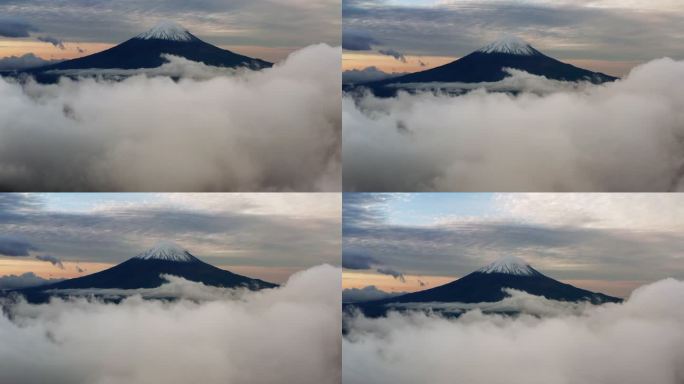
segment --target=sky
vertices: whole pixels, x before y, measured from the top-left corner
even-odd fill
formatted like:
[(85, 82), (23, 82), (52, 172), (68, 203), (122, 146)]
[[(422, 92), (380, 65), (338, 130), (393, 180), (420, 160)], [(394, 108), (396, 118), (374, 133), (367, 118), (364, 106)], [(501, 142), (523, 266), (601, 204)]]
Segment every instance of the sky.
[(113, 0), (0, 0), (0, 57), (19, 57), (31, 53), (44, 59), (61, 59), (77, 57), (97, 52), (124, 41), (149, 29), (162, 20), (172, 20), (178, 22), (195, 35), (208, 42), (240, 53), (272, 61), (280, 61), (293, 51), (315, 43), (325, 43), (338, 47), (340, 39), (340, 0), (266, 0), (250, 1), (200, 0), (194, 1), (172, 0)]
[(633, 66), (658, 58), (666, 57), (684, 59), (684, 29), (680, 26), (684, 15), (684, 2), (676, 0), (389, 0), (343, 0), (343, 47), (350, 48), (345, 51), (342, 67), (346, 70), (375, 66), (385, 72), (413, 72), (447, 63), (465, 55), (505, 35), (514, 35), (524, 39), (546, 54), (576, 65), (618, 76), (626, 74)]
[(385, 292), (404, 292), (422, 290), (452, 281), (507, 255), (520, 257), (533, 267), (548, 276), (579, 287), (626, 298), (634, 288), (669, 277), (684, 279), (684, 239), (680, 236), (684, 229), (684, 197), (679, 194), (477, 194), (457, 193), (379, 194), (347, 193), (343, 199), (343, 287), (349, 289), (373, 286)]
[(93, 273), (124, 261), (141, 253), (161, 241), (175, 242), (203, 261), (237, 273), (278, 283), (284, 282), (292, 273), (325, 263), (339, 266), (340, 242), (340, 194), (301, 194), (111, 194), (0, 194), (0, 284), (8, 276), (38, 277), (45, 279), (67, 278)]

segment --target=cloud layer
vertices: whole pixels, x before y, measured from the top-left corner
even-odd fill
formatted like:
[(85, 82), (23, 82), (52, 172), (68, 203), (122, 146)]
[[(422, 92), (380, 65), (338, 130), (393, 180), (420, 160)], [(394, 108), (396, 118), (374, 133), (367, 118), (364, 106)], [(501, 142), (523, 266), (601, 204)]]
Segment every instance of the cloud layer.
[(222, 45), (271, 47), (289, 52), (295, 49), (318, 43), (340, 44), (340, 0), (265, 0), (255, 1), (237, 0), (228, 2), (224, 0), (198, 0), (190, 2), (175, 0), (148, 0), (143, 2), (131, 0), (110, 1), (106, 0), (66, 0), (58, 2), (50, 0), (1, 0), (0, 5), (0, 14), (8, 16), (0, 19), (0, 36), (25, 37), (37, 27), (44, 32), (71, 42), (101, 42), (118, 43), (146, 30), (162, 20), (174, 20), (182, 24), (196, 35), (213, 43)]
[[(378, 99), (368, 95), (355, 101), (348, 95), (343, 101), (344, 140), (343, 141), (345, 190), (400, 191), (404, 190), (573, 191), (667, 191), (684, 189), (681, 178), (684, 162), (683, 129), (684, 91), (671, 85), (684, 75), (684, 63), (662, 58), (636, 68), (623, 80), (612, 84), (575, 89), (560, 87), (555, 91), (547, 89), (541, 94), (523, 92), (516, 96), (479, 90), (457, 97), (422, 93), (417, 95), (401, 94), (395, 99)], [(521, 79), (521, 85), (530, 84), (530, 79)]]
[(581, 309), (568, 304), (568, 308), (549, 307), (550, 303), (538, 302), (538, 308), (548, 307), (550, 316), (537, 317), (528, 315), (513, 317), (486, 315), (476, 309), (457, 319), (449, 319), (417, 313), (404, 315), (394, 314), (382, 319), (349, 318), (349, 333), (343, 340), (343, 380), (345, 384), (368, 383), (451, 383), (455, 380), (471, 383), (537, 383), (541, 384), (597, 382), (608, 384), (637, 384), (647, 382), (657, 384), (678, 384), (684, 379), (684, 282), (670, 279), (640, 288), (623, 304), (610, 304), (598, 307), (591, 306)]
[(340, 383), (340, 269), (327, 266), (320, 266), (292, 276), (286, 285), (278, 289), (243, 293), (239, 300), (227, 294), (218, 296), (211, 294), (208, 301), (183, 300), (175, 302), (145, 301), (137, 297), (130, 298), (117, 305), (79, 299), (71, 301), (56, 300), (46, 305), (35, 306), (21, 302), (10, 306), (11, 320), (4, 313), (0, 318), (0, 381), (25, 384), (34, 383), (146, 383), (155, 382), (176, 383), (201, 382), (210, 384), (231, 382), (248, 384), (267, 383)]
[(232, 77), (220, 76), (204, 81), (185, 79), (175, 82), (171, 78), (138, 76), (119, 82), (88, 80), (64, 81), (57, 85), (19, 84), (0, 79), (0, 95), (5, 102), (0, 115), (0, 189), (14, 190), (143, 191), (155, 190), (174, 191), (298, 190), (302, 191), (339, 190), (340, 160), (340, 79), (339, 75), (340, 49), (317, 44), (298, 51), (276, 67), (259, 72), (246, 72)]
[(462, 56), (490, 43), (504, 34), (513, 34), (524, 38), (541, 50), (555, 57), (579, 59), (634, 62), (648, 60), (666, 55), (677, 55), (682, 60), (681, 40), (679, 34), (672, 32), (682, 30), (679, 26), (684, 10), (681, 2), (671, 1), (610, 0), (604, 1), (554, 0), (460, 0), (385, 1), (343, 0), (343, 12), (344, 34), (356, 32), (351, 41), (358, 41), (359, 31), (363, 31), (366, 39), (379, 40), (408, 55)]

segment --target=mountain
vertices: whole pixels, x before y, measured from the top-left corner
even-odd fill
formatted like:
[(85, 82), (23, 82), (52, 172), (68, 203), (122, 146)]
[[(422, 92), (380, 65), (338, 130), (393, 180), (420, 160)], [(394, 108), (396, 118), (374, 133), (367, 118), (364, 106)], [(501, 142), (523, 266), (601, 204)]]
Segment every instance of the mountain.
[(385, 80), (360, 84), (371, 89), (377, 96), (393, 96), (398, 88), (389, 86), (391, 84), (426, 83), (479, 83), (500, 81), (511, 75), (504, 70), (508, 68), (513, 68), (550, 79), (571, 82), (586, 81), (596, 84), (618, 80), (617, 78), (602, 73), (594, 72), (567, 64), (545, 55), (521, 39), (509, 36), (492, 43), (459, 59), (445, 65), (423, 71)]
[(194, 61), (217, 67), (245, 67), (256, 70), (271, 67), (272, 63), (238, 54), (215, 46), (203, 41), (175, 22), (165, 21), (160, 23), (151, 29), (107, 50), (83, 57), (31, 69), (26, 72), (45, 80), (53, 80), (60, 75), (50, 71), (60, 71), (84, 69), (128, 69), (155, 68), (160, 66), (166, 62), (162, 55), (166, 54), (178, 56)]
[(47, 300), (51, 294), (59, 294), (59, 290), (96, 288), (97, 289), (126, 289), (155, 288), (166, 282), (160, 275), (171, 275), (212, 286), (231, 288), (238, 287), (244, 287), (253, 290), (278, 287), (277, 285), (264, 281), (243, 276), (215, 267), (200, 260), (184, 249), (173, 243), (163, 242), (156, 246), (128, 260), (113, 267), (93, 274), (42, 286), (18, 290), (16, 291), (25, 295), (29, 301), (38, 302)]
[(513, 256), (506, 256), (478, 270), (448, 284), (425, 290), (386, 299), (353, 304), (369, 315), (382, 315), (386, 310), (386, 305), (396, 303), (476, 303), (495, 302), (503, 300), (507, 295), (503, 288), (510, 288), (552, 300), (572, 302), (589, 302), (593, 304), (599, 304), (611, 302), (620, 302), (621, 299), (575, 287), (558, 281), (546, 276), (530, 266), (520, 259)]

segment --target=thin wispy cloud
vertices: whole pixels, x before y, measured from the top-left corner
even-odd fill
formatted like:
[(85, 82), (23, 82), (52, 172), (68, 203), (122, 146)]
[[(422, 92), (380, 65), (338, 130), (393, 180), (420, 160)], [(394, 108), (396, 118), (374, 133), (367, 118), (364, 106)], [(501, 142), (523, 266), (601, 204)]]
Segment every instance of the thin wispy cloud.
[(414, 1), (400, 2), (343, 0), (344, 29), (365, 31), (367, 38), (380, 41), (406, 54), (459, 57), (480, 48), (504, 34), (515, 34), (526, 39), (547, 53), (563, 58), (617, 61), (645, 61), (666, 56), (684, 58), (684, 46), (679, 35), (671, 32), (678, 30), (684, 9), (679, 3), (663, 1), (648, 2), (600, 1), (511, 1), (507, 0), (495, 1), (462, 0), (423, 2)]
[[(203, 195), (143, 195), (134, 198), (123, 195), (104, 196), (92, 204), (72, 204), (73, 200), (68, 195), (4, 195), (6, 204), (0, 215), (0, 227), (4, 233), (0, 240), (0, 253), (17, 261), (36, 259), (52, 263), (56, 266), (75, 263), (118, 263), (136, 255), (161, 240), (174, 240), (200, 258), (214, 265), (250, 266), (264, 268), (281, 268), (289, 273), (323, 263), (339, 264), (339, 208), (331, 208), (340, 203), (337, 194), (286, 194), (272, 199), (267, 195), (243, 195), (219, 194), (203, 199)], [(25, 200), (36, 200), (43, 202), (39, 206)], [(311, 207), (302, 211), (301, 204)], [(16, 202), (13, 209), (11, 199)]]
[[(568, 194), (504, 194), (492, 196), (487, 213), (464, 215), (450, 209), (449, 201), (428, 203), (410, 194), (402, 196), (410, 200), (405, 204), (393, 204), (377, 200), (378, 195), (390, 200), (392, 196), (368, 194), (345, 194), (344, 211), (343, 267), (353, 270), (371, 270), (376, 265), (389, 265), (405, 274), (461, 277), (504, 255), (519, 256), (540, 270), (561, 279), (653, 281), (668, 277), (683, 278), (684, 272), (679, 261), (684, 241), (680, 238), (682, 211), (680, 197), (676, 195)], [(424, 223), (395, 222), (387, 218), (403, 211), (410, 216), (428, 208), (443, 212)], [(458, 193), (450, 196), (454, 203), (460, 199)], [(642, 216), (638, 212), (652, 212)]]

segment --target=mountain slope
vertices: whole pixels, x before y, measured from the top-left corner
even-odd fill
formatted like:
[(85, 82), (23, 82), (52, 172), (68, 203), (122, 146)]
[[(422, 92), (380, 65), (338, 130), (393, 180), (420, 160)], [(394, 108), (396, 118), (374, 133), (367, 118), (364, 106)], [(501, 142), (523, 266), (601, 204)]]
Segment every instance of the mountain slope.
[(386, 311), (385, 306), (392, 303), (430, 303), (434, 302), (449, 303), (474, 303), (495, 302), (503, 300), (507, 295), (503, 288), (510, 288), (526, 292), (533, 295), (545, 297), (552, 300), (574, 302), (580, 302), (584, 301), (596, 304), (621, 301), (621, 299), (575, 287), (558, 281), (542, 274), (518, 258), (514, 257), (505, 257), (462, 278), (441, 286), (392, 298), (362, 303), (353, 304), (368, 314), (381, 314)]
[(390, 79), (362, 84), (379, 95), (386, 95), (396, 93), (396, 88), (387, 86), (391, 84), (424, 83), (472, 83), (495, 82), (500, 81), (509, 76), (505, 69), (510, 68), (522, 70), (529, 73), (555, 80), (575, 82), (580, 81), (587, 81), (596, 84), (618, 80), (617, 78), (602, 73), (594, 72), (567, 64), (545, 55), (527, 43), (517, 38), (509, 37), (495, 42), (450, 63), (435, 68)]
[(166, 282), (160, 275), (171, 275), (212, 286), (231, 288), (242, 287), (254, 290), (277, 287), (277, 285), (257, 279), (253, 279), (224, 270), (203, 262), (179, 246), (169, 243), (161, 243), (155, 247), (141, 254), (111, 268), (93, 274), (43, 286), (18, 290), (32, 301), (44, 301), (50, 294), (46, 291), (57, 291), (65, 289), (86, 289), (90, 288), (107, 289), (111, 288), (121, 289), (155, 288)]
[(166, 62), (161, 54), (168, 54), (183, 57), (190, 60), (218, 67), (246, 67), (252, 69), (259, 69), (271, 67), (272, 63), (238, 54), (212, 45), (201, 40), (179, 25), (172, 22), (162, 22), (148, 31), (107, 50), (83, 57), (32, 69), (26, 72), (33, 74), (41, 74), (48, 76), (47, 72), (80, 69), (124, 69), (157, 68)]

